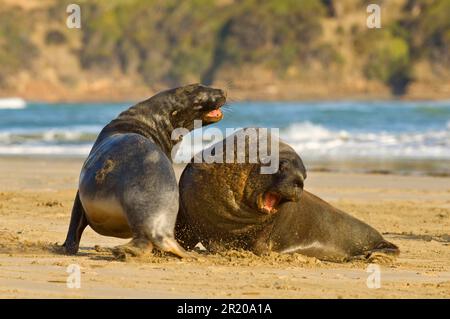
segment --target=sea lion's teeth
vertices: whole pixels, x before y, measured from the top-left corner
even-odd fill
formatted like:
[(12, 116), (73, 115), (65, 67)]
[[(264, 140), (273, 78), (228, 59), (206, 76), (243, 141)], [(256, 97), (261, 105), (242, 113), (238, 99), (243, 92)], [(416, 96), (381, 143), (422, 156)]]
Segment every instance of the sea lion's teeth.
[(276, 208), (272, 207), (263, 206), (262, 209), (265, 213), (272, 214), (277, 212)]

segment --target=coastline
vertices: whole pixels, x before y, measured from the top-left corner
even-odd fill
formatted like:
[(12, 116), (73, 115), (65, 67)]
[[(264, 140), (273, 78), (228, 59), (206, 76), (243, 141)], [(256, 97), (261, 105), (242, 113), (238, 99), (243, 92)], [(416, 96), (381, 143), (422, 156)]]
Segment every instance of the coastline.
[[(323, 173), (370, 175), (409, 176), (420, 176), (441, 178), (450, 177), (450, 160), (432, 159), (387, 159), (365, 158), (356, 158), (352, 159), (325, 159), (304, 161), (308, 172)], [(11, 163), (24, 162), (29, 161), (47, 163), (69, 163), (81, 165), (88, 155), (41, 154), (0, 154), (0, 165), (7, 166)], [(184, 169), (185, 163), (174, 163), (176, 171)]]
[[(224, 89), (227, 93), (228, 99), (235, 102), (257, 101), (281, 101), (285, 102), (302, 101), (371, 101), (376, 100), (380, 101), (389, 100), (412, 101), (450, 101), (450, 83), (445, 81), (437, 85), (431, 85), (427, 82), (416, 82), (402, 95), (395, 95), (385, 86), (370, 82), (352, 87), (350, 83), (342, 84), (336, 82), (323, 84), (320, 80), (314, 84), (308, 81), (297, 81), (293, 79), (289, 81), (282, 81), (274, 79), (275, 82), (265, 81), (255, 83), (246, 80), (242, 84), (219, 81), (212, 83), (211, 86)], [(30, 101), (50, 103), (94, 103), (109, 102), (114, 103), (126, 101), (142, 101), (159, 92), (174, 86), (158, 83), (151, 85), (145, 85), (139, 81), (135, 82), (129, 80), (125, 81), (100, 78), (70, 87), (60, 84), (37, 80), (22, 85), (18, 88), (14, 86), (0, 88), (0, 98), (18, 97)]]
[[(319, 172), (310, 172), (304, 187), (337, 207), (368, 223), (383, 233), (385, 237), (400, 246), (401, 254), (395, 261), (374, 260), (382, 270), (380, 289), (369, 289), (366, 285), (368, 262), (357, 261), (341, 264), (321, 261), (299, 255), (271, 255), (263, 258), (244, 252), (230, 252), (224, 255), (208, 255), (197, 262), (157, 256), (123, 262), (115, 260), (94, 246), (109, 247), (125, 242), (124, 240), (100, 236), (88, 228), (82, 238), (80, 253), (76, 256), (65, 256), (55, 252), (55, 243), (60, 245), (65, 237), (80, 170), (83, 158), (0, 158), (0, 217), (2, 224), (0, 231), (0, 296), (4, 298), (97, 298), (106, 297), (141, 298), (145, 297), (164, 298), (176, 297), (183, 298), (381, 298), (449, 298), (450, 278), (450, 239), (447, 231), (450, 227), (450, 177), (441, 177)], [(66, 288), (66, 267), (70, 264), (79, 264), (82, 270), (81, 290)], [(181, 172), (181, 166), (175, 166), (177, 177)]]
[[(350, 101), (387, 101), (392, 100), (416, 102), (427, 101), (446, 101), (450, 100), (450, 93), (434, 94), (407, 94), (398, 96), (387, 93), (354, 93), (336, 94), (331, 91), (320, 94), (310, 94), (306, 93), (298, 94), (265, 94), (258, 91), (258, 93), (250, 92), (236, 92), (229, 89), (228, 94), (232, 100), (242, 102), (257, 102), (262, 101), (277, 102), (299, 102), (322, 101), (326, 102), (331, 101), (335, 102)], [(13, 91), (0, 91), (0, 99), (5, 98), (21, 98), (31, 103), (121, 103), (131, 101), (137, 102), (145, 100), (159, 92), (158, 90), (147, 89), (143, 89), (135, 94), (129, 94), (129, 92), (122, 94), (115, 92), (105, 92), (107, 93), (91, 92), (73, 95), (63, 94), (53, 94), (36, 95)], [(160, 91), (166, 88), (161, 86)]]

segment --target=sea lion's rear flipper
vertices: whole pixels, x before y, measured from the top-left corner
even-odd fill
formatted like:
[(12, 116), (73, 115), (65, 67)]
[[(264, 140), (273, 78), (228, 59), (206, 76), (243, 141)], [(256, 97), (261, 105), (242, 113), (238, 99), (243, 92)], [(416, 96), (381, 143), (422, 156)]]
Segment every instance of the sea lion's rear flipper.
[(84, 230), (88, 224), (88, 222), (86, 218), (85, 211), (83, 207), (79, 196), (79, 192), (77, 192), (74, 203), (71, 215), (70, 223), (67, 236), (65, 241), (63, 245), (65, 253), (70, 254), (76, 254), (78, 251), (81, 238), (82, 234)]
[(398, 246), (383, 239), (380, 243), (379, 243), (372, 249), (368, 252), (367, 253), (367, 257), (375, 253), (379, 253), (388, 255), (392, 256), (396, 256), (399, 255), (400, 251), (398, 247)]
[(394, 261), (396, 257), (400, 254), (399, 248), (395, 245), (383, 239), (382, 241), (381, 241), (371, 249), (367, 251), (360, 255), (355, 255), (347, 259), (349, 260), (363, 260), (372, 263), (390, 263)]

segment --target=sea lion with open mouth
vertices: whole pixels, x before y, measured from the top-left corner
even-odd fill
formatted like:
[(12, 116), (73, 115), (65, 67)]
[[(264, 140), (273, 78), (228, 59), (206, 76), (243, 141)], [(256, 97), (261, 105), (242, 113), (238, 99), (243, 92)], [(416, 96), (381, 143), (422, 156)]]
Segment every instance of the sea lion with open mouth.
[[(264, 254), (273, 251), (283, 253), (291, 253), (295, 252), (325, 260), (342, 261), (358, 256), (368, 257), (375, 252), (382, 252), (396, 255), (399, 251), (397, 246), (383, 239), (382, 235), (372, 227), (330, 205), (307, 191), (302, 191), (306, 176), (305, 169), (300, 158), (292, 148), (280, 141), (279, 152), (279, 170), (274, 174), (260, 174), (261, 163), (188, 163), (179, 181), (180, 193), (180, 211), (177, 218), (176, 237), (185, 249), (192, 249), (199, 241), (210, 251), (230, 248), (250, 250), (257, 254)], [(231, 136), (217, 144), (226, 148), (227, 140), (235, 137)], [(248, 156), (248, 147), (237, 150)]]
[(171, 135), (174, 128), (185, 128), (191, 131), (194, 127), (194, 120), (202, 120), (204, 126), (218, 121), (224, 116), (219, 108), (225, 104), (226, 98), (222, 90), (196, 84), (164, 91), (129, 108), (103, 128), (82, 168), (79, 181), (79, 189), (74, 202), (68, 233), (64, 246), (66, 253), (74, 254), (78, 251), (80, 239), (84, 229), (88, 225), (98, 233), (107, 236), (133, 239), (127, 244), (116, 247), (113, 251), (116, 256), (138, 255), (156, 248), (164, 252), (169, 252), (181, 257), (190, 255), (174, 240), (174, 230), (178, 207), (179, 196), (177, 182), (172, 165), (171, 152), (177, 141), (172, 140)]

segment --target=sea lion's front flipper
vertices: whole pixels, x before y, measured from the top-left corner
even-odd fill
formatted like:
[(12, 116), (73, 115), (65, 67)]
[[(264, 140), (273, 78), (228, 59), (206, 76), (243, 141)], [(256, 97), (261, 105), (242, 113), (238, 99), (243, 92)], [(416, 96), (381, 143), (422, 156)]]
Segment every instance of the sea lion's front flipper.
[(197, 258), (199, 255), (194, 252), (188, 252), (182, 248), (174, 238), (168, 237), (164, 237), (160, 241), (156, 241), (155, 244), (161, 251), (173, 254), (178, 257), (183, 258)]
[(121, 260), (125, 260), (129, 257), (139, 257), (148, 254), (152, 252), (153, 245), (152, 245), (151, 241), (142, 239), (133, 239), (126, 244), (117, 246), (112, 249), (112, 253), (116, 258)]
[[(154, 246), (150, 240), (146, 240), (141, 238), (136, 238), (123, 245), (116, 246), (111, 250), (115, 258), (121, 260), (125, 260), (130, 257), (142, 257), (151, 254)], [(169, 253), (173, 254), (181, 258), (197, 258), (197, 254), (193, 252), (187, 252), (173, 239), (169, 238), (165, 238), (160, 242), (155, 242), (156, 248), (162, 252)]]

